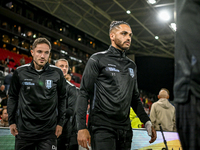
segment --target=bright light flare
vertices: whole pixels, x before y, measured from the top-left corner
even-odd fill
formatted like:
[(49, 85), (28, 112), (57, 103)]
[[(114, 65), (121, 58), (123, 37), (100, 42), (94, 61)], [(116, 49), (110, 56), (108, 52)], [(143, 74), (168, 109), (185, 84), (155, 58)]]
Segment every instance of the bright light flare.
[(168, 12), (167, 11), (163, 11), (159, 13), (159, 18), (164, 21), (169, 21), (170, 20), (170, 16)]

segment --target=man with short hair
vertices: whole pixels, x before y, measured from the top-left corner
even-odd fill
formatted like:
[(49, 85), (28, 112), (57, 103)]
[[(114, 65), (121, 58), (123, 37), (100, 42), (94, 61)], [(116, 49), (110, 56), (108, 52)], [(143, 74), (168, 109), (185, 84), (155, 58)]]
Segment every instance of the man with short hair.
[(66, 78), (66, 82), (68, 83), (66, 86), (66, 91), (68, 99), (68, 103), (66, 107), (67, 109), (66, 113), (67, 112), (66, 116), (67, 118), (66, 122), (63, 127), (63, 131), (61, 136), (58, 139), (58, 150), (66, 150), (67, 147), (67, 150), (78, 150), (78, 145), (77, 141), (76, 128), (74, 125), (76, 123), (72, 122), (75, 121), (75, 111), (76, 101), (78, 94), (78, 90), (75, 85), (74, 85), (67, 80), (68, 79), (68, 75), (69, 65), (67, 60), (65, 59), (60, 59), (56, 61), (55, 66), (59, 67), (63, 72), (64, 77)]
[[(132, 31), (129, 24), (123, 21), (113, 21), (110, 25), (110, 33), (111, 45), (107, 51), (95, 53), (91, 56), (86, 65), (81, 82), (80, 92), (77, 101), (77, 112), (78, 144), (85, 148), (89, 149), (90, 142), (93, 150), (131, 150), (132, 135), (132, 131), (129, 117), (130, 105), (143, 123), (144, 123), (148, 133), (151, 137), (150, 144), (156, 140), (156, 132), (152, 126), (149, 118), (145, 112), (142, 105), (137, 85), (137, 72), (135, 63), (126, 56), (125, 53), (129, 48), (131, 44)], [(90, 111), (88, 131), (86, 124), (86, 114), (88, 99), (90, 99)]]
[(0, 127), (9, 127), (8, 118), (7, 108), (3, 108), (1, 111), (1, 116)]
[(150, 118), (153, 125), (156, 130), (160, 130), (160, 128), (159, 123), (164, 131), (176, 131), (176, 122), (175, 117), (176, 113), (175, 112), (175, 107), (170, 103), (168, 99), (169, 99), (169, 91), (167, 89), (163, 88), (162, 88), (159, 93), (158, 98), (159, 100), (156, 102), (152, 104), (150, 115)]
[(36, 148), (38, 150), (56, 150), (57, 146), (57, 139), (61, 134), (65, 119), (66, 103), (66, 82), (63, 75), (61, 69), (53, 65), (49, 65), (48, 60), (50, 53), (51, 49), (51, 45), (49, 41), (45, 38), (39, 38), (34, 41), (32, 48), (31, 53), (33, 57), (33, 61), (29, 64), (24, 65), (17, 68), (14, 73), (9, 90), (8, 108), (10, 131), (15, 137), (15, 150), (31, 150)]

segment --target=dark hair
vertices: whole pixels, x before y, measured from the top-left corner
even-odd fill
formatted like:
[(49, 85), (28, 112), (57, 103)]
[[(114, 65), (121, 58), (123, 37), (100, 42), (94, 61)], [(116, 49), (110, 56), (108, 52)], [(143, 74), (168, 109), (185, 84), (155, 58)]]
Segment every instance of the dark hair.
[(7, 110), (7, 108), (3, 108), (0, 112), (0, 115), (3, 115), (3, 111), (6, 110)]
[(39, 43), (40, 44), (44, 43), (48, 45), (51, 51), (51, 43), (45, 38), (37, 38), (34, 42), (32, 46), (33, 51)]
[(112, 21), (110, 25), (109, 33), (115, 28), (122, 24), (125, 24), (129, 26), (129, 27), (131, 26), (127, 23), (123, 21)]

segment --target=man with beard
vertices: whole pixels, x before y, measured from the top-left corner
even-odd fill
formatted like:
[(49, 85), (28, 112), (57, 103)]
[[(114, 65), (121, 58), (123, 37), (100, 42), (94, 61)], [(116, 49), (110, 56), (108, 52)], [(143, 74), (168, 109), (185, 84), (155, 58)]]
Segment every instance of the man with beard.
[(66, 86), (66, 91), (68, 99), (68, 103), (66, 103), (67, 112), (66, 115), (67, 118), (65, 123), (63, 127), (63, 131), (61, 135), (58, 139), (58, 150), (78, 150), (78, 145), (76, 135), (75, 119), (75, 111), (76, 102), (78, 94), (78, 90), (74, 84), (70, 83), (69, 77), (70, 75), (68, 74), (69, 66), (68, 61), (65, 59), (60, 59), (56, 61), (55, 66), (59, 67), (62, 70), (67, 83), (68, 83)]
[[(132, 135), (132, 131), (129, 117), (130, 105), (143, 123), (144, 123), (148, 133), (151, 138), (150, 143), (154, 142), (157, 136), (154, 128), (153, 128), (149, 118), (143, 108), (139, 95), (137, 84), (136, 64), (133, 61), (126, 57), (125, 52), (129, 49), (131, 42), (132, 31), (128, 23), (121, 21), (113, 21), (110, 25), (110, 33), (111, 45), (108, 50), (93, 54), (88, 61), (84, 71), (81, 83), (80, 92), (77, 101), (77, 121), (78, 137), (77, 135), (78, 144), (85, 148), (89, 149), (90, 143), (93, 150), (98, 150), (102, 149), (107, 150), (131, 150)], [(88, 99), (90, 99), (90, 113), (88, 130), (86, 127), (86, 114)]]
[(51, 46), (50, 42), (45, 38), (38, 38), (33, 42), (31, 53), (33, 57), (33, 61), (29, 64), (24, 65), (17, 68), (14, 73), (9, 90), (8, 108), (9, 122), (11, 134), (15, 135), (15, 149), (18, 150), (57, 150), (57, 139), (61, 134), (65, 119), (66, 103), (66, 82), (61, 69), (48, 63), (48, 59), (50, 54)]

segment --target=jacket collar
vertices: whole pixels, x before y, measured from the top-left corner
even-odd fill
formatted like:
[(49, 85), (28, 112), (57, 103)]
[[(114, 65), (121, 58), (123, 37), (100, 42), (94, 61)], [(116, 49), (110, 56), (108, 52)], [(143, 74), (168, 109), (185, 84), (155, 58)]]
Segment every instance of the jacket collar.
[[(47, 70), (49, 67), (49, 63), (47, 62), (43, 68), (43, 70)], [(31, 63), (31, 67), (36, 70), (34, 66), (33, 60)]]
[(122, 57), (126, 57), (125, 52), (124, 50), (124, 52), (116, 48), (111, 45), (110, 45), (109, 49), (112, 53), (117, 54), (118, 54)]

